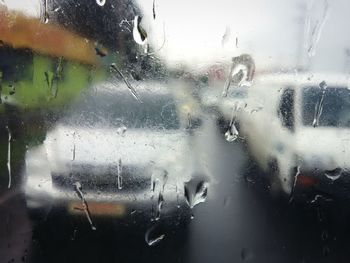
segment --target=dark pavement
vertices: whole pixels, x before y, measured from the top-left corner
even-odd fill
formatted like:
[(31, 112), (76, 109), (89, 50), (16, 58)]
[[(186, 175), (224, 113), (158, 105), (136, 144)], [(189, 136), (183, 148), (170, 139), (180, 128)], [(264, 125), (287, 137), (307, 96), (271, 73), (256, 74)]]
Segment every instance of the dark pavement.
[(97, 231), (92, 231), (84, 218), (72, 218), (59, 210), (53, 210), (42, 224), (32, 223), (27, 214), (23, 197), (16, 183), (10, 190), (2, 189), (0, 197), (0, 262), (157, 262), (319, 262), (350, 262), (350, 227), (349, 221), (350, 217), (348, 200), (323, 201), (316, 203), (301, 203), (275, 199), (271, 197), (265, 183), (261, 178), (263, 174), (259, 172), (250, 160), (243, 141), (227, 143), (221, 135), (217, 134), (214, 126), (209, 121), (206, 130), (197, 138), (202, 141), (201, 158), (208, 164), (208, 169), (213, 175), (214, 180), (210, 181), (207, 201), (198, 205), (193, 208), (193, 219), (186, 219), (187, 224), (160, 224), (159, 231), (165, 235), (163, 240), (150, 248), (145, 241), (145, 233), (154, 223), (133, 224), (132, 214), (128, 226), (118, 224), (118, 218), (97, 222)]

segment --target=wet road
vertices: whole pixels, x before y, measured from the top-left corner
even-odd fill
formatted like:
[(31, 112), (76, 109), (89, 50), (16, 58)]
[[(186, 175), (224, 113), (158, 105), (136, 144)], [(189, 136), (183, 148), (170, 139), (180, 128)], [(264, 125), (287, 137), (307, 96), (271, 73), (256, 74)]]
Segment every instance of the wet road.
[(198, 205), (193, 209), (193, 219), (188, 218), (186, 225), (164, 225), (160, 231), (165, 235), (164, 239), (150, 248), (145, 241), (145, 233), (152, 224), (148, 223), (138, 225), (120, 226), (116, 219), (98, 222), (98, 230), (93, 232), (84, 219), (73, 219), (64, 215), (59, 211), (54, 211), (47, 216), (45, 223), (36, 225), (31, 222), (26, 212), (23, 197), (15, 187), (10, 190), (3, 190), (0, 200), (0, 262), (158, 262), (314, 262), (349, 262), (350, 231), (349, 224), (350, 215), (347, 200), (309, 204), (288, 203), (283, 200), (273, 200), (261, 178), (262, 174), (253, 168), (243, 142), (226, 142), (223, 136), (217, 133), (215, 127), (209, 123), (206, 130), (198, 138), (203, 142), (201, 151), (210, 171), (215, 179), (211, 182), (206, 202)]

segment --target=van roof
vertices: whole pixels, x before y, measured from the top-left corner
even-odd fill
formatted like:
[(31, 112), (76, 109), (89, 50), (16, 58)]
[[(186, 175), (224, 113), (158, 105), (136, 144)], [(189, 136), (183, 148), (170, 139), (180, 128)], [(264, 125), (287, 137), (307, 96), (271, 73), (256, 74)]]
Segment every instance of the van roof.
[(265, 74), (259, 75), (254, 79), (254, 83), (271, 83), (287, 85), (295, 86), (304, 85), (317, 85), (323, 81), (324, 81), (330, 86), (348, 86), (349, 80), (350, 80), (350, 76), (346, 74), (322, 73), (314, 73), (310, 72), (308, 73), (281, 73)]

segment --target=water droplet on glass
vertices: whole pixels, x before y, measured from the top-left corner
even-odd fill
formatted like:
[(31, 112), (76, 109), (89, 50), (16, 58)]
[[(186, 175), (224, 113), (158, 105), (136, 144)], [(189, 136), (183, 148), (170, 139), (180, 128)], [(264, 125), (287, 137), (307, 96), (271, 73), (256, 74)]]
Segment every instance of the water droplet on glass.
[(336, 168), (336, 169), (325, 171), (325, 176), (329, 179), (333, 181), (334, 181), (340, 178), (342, 174), (343, 170), (340, 168)]
[(54, 72), (50, 71), (46, 71), (45, 73), (44, 71), (45, 78), (48, 88), (50, 91), (51, 97), (55, 98), (57, 97), (58, 87), (58, 79)]
[(225, 137), (226, 141), (231, 142), (235, 141), (238, 138), (239, 134), (239, 133), (234, 124), (232, 124), (227, 131), (226, 130)]
[(319, 85), (320, 88), (322, 92), (321, 96), (318, 102), (316, 103), (315, 108), (313, 123), (312, 122), (313, 127), (317, 127), (319, 124), (319, 120), (322, 114), (324, 98), (325, 97), (325, 93), (327, 86), (326, 82), (324, 81), (322, 81)]
[(47, 24), (49, 22), (48, 7), (47, 0), (44, 0), (43, 3), (41, 11), (41, 19), (43, 23)]
[(115, 63), (112, 63), (110, 67), (113, 71), (114, 71), (121, 77), (131, 93), (135, 99), (141, 103), (143, 103), (142, 102), (138, 94), (134, 88), (124, 76), (120, 70), (118, 68)]
[(106, 0), (96, 0), (96, 3), (100, 6), (104, 6), (106, 2)]
[(147, 45), (147, 35), (146, 31), (142, 28), (141, 23), (142, 18), (139, 16), (135, 16), (134, 20), (133, 33), (133, 37), (136, 43), (140, 45)]
[(80, 183), (81, 182), (76, 182), (73, 184), (74, 188), (74, 189), (79, 198), (81, 199), (82, 207), (90, 225), (92, 230), (96, 230), (96, 228), (93, 223), (91, 218), (87, 202), (86, 201), (84, 195), (82, 191), (82, 187)]
[(255, 71), (255, 63), (251, 56), (247, 54), (243, 54), (235, 58), (234, 56), (232, 59), (232, 63), (230, 68), (229, 75), (225, 83), (224, 88), (222, 94), (223, 97), (227, 97), (228, 91), (230, 86), (233, 85), (234, 87), (249, 86), (251, 85)]
[(156, 215), (155, 220), (159, 220), (161, 215), (161, 211), (163, 207), (164, 199), (163, 195), (160, 191), (158, 198), (157, 208), (157, 212)]
[(328, 233), (325, 229), (324, 231), (323, 229), (321, 237), (323, 241), (326, 241), (328, 238)]
[(235, 114), (236, 108), (234, 107), (232, 111), (231, 119), (230, 121), (229, 128), (226, 132), (225, 134), (225, 138), (228, 142), (232, 142), (236, 140), (239, 136), (239, 133), (234, 123), (235, 121)]
[(117, 134), (120, 135), (124, 136), (126, 131), (127, 131), (127, 127), (126, 126), (122, 126), (117, 129)]
[(206, 201), (208, 190), (208, 182), (205, 181), (197, 178), (193, 178), (188, 182), (184, 183), (184, 188), (186, 201), (190, 208), (192, 208), (198, 204)]
[(223, 205), (226, 207), (227, 206), (230, 204), (230, 199), (232, 199), (228, 196), (227, 195), (224, 199)]
[(246, 248), (243, 248), (241, 251), (241, 257), (242, 261), (248, 261), (253, 259), (253, 255), (252, 251)]
[(222, 38), (221, 45), (224, 47), (227, 43), (229, 40), (231, 35), (231, 31), (229, 27), (227, 26), (224, 33)]
[(153, 246), (157, 244), (162, 240), (164, 239), (165, 235), (166, 234), (160, 234), (159, 231), (158, 226), (156, 225), (147, 230), (145, 234), (145, 239), (146, 243), (150, 246)]
[(297, 183), (299, 175), (301, 174), (300, 171), (300, 166), (297, 166), (297, 170), (295, 176), (294, 175), (294, 179), (291, 195), (289, 200), (290, 204), (293, 200), (293, 197)]
[(119, 190), (121, 190), (123, 186), (122, 185), (122, 163), (121, 159), (119, 159), (117, 169), (117, 186)]
[[(323, 199), (325, 198), (321, 195), (317, 195), (319, 194), (315, 195), (314, 199), (313, 200), (312, 199), (310, 203), (314, 204), (315, 203), (319, 201), (317, 200)], [(327, 200), (329, 199), (324, 199)]]
[(156, 0), (153, 0), (153, 9), (152, 7), (153, 15), (153, 19), (156, 19)]
[(7, 127), (6, 127), (8, 131), (8, 149), (7, 160), (8, 176), (9, 177), (8, 180), (8, 188), (11, 188), (12, 179), (11, 168), (11, 143), (12, 135), (10, 129)]
[(193, 220), (194, 219), (194, 215), (192, 214), (191, 213), (190, 219)]
[(75, 240), (77, 231), (78, 230), (74, 229), (71, 240)]
[[(327, 20), (329, 16), (329, 4), (327, 0), (323, 0), (325, 1), (311, 1), (311, 4), (308, 9), (308, 14), (306, 18), (305, 25), (305, 38), (309, 44), (308, 45), (306, 44), (308, 56), (311, 57), (315, 56), (316, 52), (316, 47), (319, 41), (324, 27)], [(320, 4), (324, 5), (323, 8), (323, 12), (321, 17), (315, 21), (314, 25), (312, 25), (312, 17), (315, 13), (315, 9), (319, 7), (313, 5), (322, 5)], [(310, 29), (311, 31), (311, 36), (310, 33)], [(312, 31), (311, 29), (312, 26)]]
[(75, 132), (73, 132), (73, 141), (72, 156), (72, 161), (74, 161), (76, 156), (76, 152), (75, 137)]
[(190, 113), (187, 114), (188, 122), (188, 127), (186, 128), (191, 129), (192, 127), (192, 118)]
[(330, 250), (328, 246), (324, 246), (322, 252), (323, 256), (327, 257), (330, 253)]
[(101, 46), (97, 45), (95, 48), (96, 55), (100, 56), (101, 57), (105, 57), (108, 53), (107, 49)]

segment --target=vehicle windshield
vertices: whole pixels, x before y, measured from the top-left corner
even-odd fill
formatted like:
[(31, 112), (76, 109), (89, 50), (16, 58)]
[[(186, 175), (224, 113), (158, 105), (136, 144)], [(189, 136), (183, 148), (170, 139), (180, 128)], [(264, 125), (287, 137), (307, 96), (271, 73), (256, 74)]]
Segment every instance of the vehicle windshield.
[(124, 126), (129, 128), (170, 129), (178, 129), (180, 126), (175, 99), (171, 94), (162, 92), (158, 93), (154, 92), (142, 93), (142, 103), (136, 100), (128, 91), (122, 92), (114, 89), (110, 90), (104, 90), (89, 92), (80, 98), (78, 103), (77, 103), (69, 109), (70, 114), (61, 121), (66, 124), (76, 126), (101, 127), (119, 127)]
[(350, 4), (349, 0), (41, 0), (0, 0), (0, 263), (131, 263), (135, 262), (168, 263), (271, 263), (350, 262), (350, 85)]
[[(302, 113), (303, 125), (308, 126), (312, 126), (316, 115), (317, 115), (317, 108), (322, 107), (319, 111), (320, 114), (318, 126), (345, 127), (350, 127), (350, 90), (345, 87), (327, 87), (324, 91), (324, 96), (323, 91), (320, 87), (316, 86), (317, 87), (304, 87), (302, 95)], [(321, 106), (318, 106), (323, 96), (323, 101)]]

